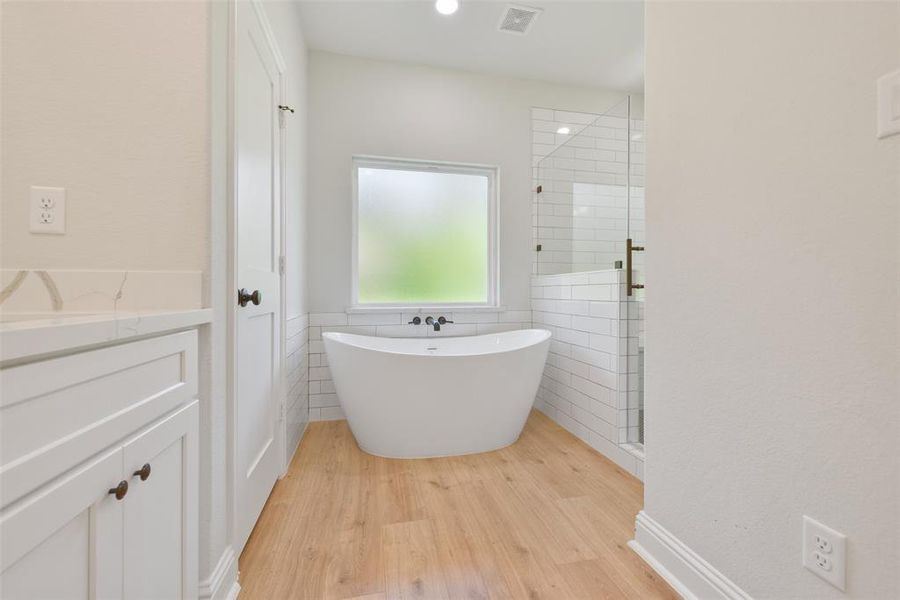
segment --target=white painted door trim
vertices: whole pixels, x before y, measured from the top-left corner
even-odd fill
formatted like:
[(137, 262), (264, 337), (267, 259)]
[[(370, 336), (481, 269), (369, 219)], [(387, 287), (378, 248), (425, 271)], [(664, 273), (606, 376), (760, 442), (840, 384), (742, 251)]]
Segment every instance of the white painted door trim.
[[(227, 282), (225, 296), (227, 324), (226, 345), (227, 349), (226, 366), (227, 440), (226, 452), (228, 480), (226, 486), (229, 495), (228, 510), (228, 538), (230, 542), (229, 550), (235, 554), (235, 563), (242, 548), (238, 548), (236, 537), (238, 530), (237, 447), (236, 404), (236, 297), (238, 286), (236, 201), (237, 152), (235, 132), (236, 126), (236, 2), (247, 1), (251, 4), (262, 28), (276, 62), (280, 80), (278, 93), (280, 105), (284, 103), (285, 78), (286, 66), (266, 15), (261, 0), (228, 0), (227, 93), (227, 189), (226, 193), (227, 217), (225, 250), (227, 258)], [(274, 392), (278, 400), (280, 420), (276, 429), (278, 452), (283, 458), (286, 444), (285, 389), (284, 373), (286, 341), (286, 312), (285, 271), (279, 269), (280, 289), (280, 347), (278, 389)], [(284, 184), (285, 176), (285, 138), (283, 125), (280, 130), (279, 155), (281, 184), (279, 188), (279, 218), (281, 233), (281, 257), (285, 255), (286, 214)], [(286, 464), (282, 464), (281, 477), (286, 471)]]
[[(226, 500), (218, 513), (204, 514), (199, 543), (201, 567), (198, 595), (199, 600), (232, 600), (239, 595), (238, 564), (232, 545), (234, 537), (234, 464), (233, 429), (229, 376), (232, 357), (228, 348), (231, 339), (233, 290), (231, 250), (229, 235), (230, 205), (233, 201), (233, 179), (234, 139), (232, 130), (233, 108), (235, 1), (223, 0), (210, 6), (210, 87), (211, 91), (210, 112), (210, 272), (206, 297), (213, 310), (213, 321), (200, 339), (208, 344), (208, 364), (201, 364), (201, 372), (207, 375), (201, 394), (206, 400), (201, 423), (201, 461), (207, 460), (213, 472), (202, 475), (200, 483), (200, 498), (223, 492)], [(213, 546), (213, 540), (224, 540), (224, 548)], [(214, 466), (221, 455), (224, 459), (225, 465)], [(213, 510), (209, 504), (204, 504), (200, 509)]]

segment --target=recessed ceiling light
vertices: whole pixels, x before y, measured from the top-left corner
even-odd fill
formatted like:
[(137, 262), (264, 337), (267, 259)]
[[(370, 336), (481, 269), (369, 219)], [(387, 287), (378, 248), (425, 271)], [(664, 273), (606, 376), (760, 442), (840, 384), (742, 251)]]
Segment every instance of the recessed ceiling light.
[(443, 15), (450, 15), (454, 13), (458, 10), (459, 6), (458, 0), (436, 0), (435, 7), (438, 12)]
[(632, 134), (631, 139), (633, 141), (638, 141), (642, 139), (643, 138), (643, 134), (641, 133), (634, 133), (636, 134)]
[(569, 127), (560, 127), (557, 131), (558, 134), (567, 135), (571, 132)]

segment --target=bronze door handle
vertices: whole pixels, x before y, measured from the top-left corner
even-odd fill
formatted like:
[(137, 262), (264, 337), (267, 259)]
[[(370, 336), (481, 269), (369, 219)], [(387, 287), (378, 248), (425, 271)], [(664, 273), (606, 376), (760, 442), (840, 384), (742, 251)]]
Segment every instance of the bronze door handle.
[(644, 289), (644, 284), (633, 284), (633, 252), (646, 250), (643, 246), (635, 246), (632, 239), (628, 238), (626, 241), (626, 284), (627, 296), (633, 296), (633, 289)]
[(251, 302), (257, 307), (261, 302), (261, 294), (259, 290), (254, 290), (252, 293), (242, 287), (238, 292), (238, 302), (241, 307), (245, 307)]

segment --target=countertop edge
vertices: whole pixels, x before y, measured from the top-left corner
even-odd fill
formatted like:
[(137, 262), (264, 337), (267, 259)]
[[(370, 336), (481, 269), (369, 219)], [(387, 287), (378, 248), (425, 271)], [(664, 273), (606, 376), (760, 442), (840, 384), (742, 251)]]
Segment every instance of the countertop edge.
[(96, 316), (89, 321), (53, 323), (32, 327), (0, 331), (0, 366), (13, 361), (17, 363), (52, 354), (78, 350), (83, 347), (117, 343), (135, 338), (195, 327), (212, 322), (213, 312), (211, 308), (181, 310), (136, 312)]

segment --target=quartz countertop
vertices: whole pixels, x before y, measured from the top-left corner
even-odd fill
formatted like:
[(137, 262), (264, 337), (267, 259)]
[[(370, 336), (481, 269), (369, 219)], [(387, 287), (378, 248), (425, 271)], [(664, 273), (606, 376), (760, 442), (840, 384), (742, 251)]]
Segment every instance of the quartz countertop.
[(124, 341), (133, 338), (195, 327), (212, 321), (212, 309), (189, 309), (185, 310), (143, 310), (87, 313), (6, 313), (0, 312), (0, 363), (15, 362), (73, 350), (77, 348)]

